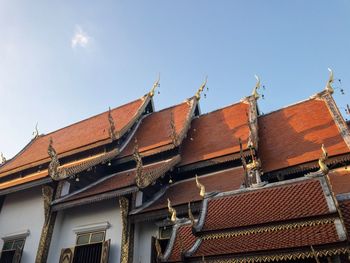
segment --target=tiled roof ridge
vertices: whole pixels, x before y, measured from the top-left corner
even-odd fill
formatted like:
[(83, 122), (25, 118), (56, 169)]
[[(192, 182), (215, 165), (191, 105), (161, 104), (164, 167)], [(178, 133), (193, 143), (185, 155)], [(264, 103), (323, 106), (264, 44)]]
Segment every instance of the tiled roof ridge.
[[(94, 115), (70, 124), (66, 126), (62, 127), (58, 129), (45, 134), (44, 133), (42, 137), (45, 137), (50, 135), (61, 130), (63, 130), (67, 128), (81, 123), (98, 117), (104, 114), (109, 112), (109, 110), (105, 110), (107, 111), (104, 111)], [(116, 107), (110, 109), (112, 112), (116, 110), (126, 106), (135, 102), (141, 99), (142, 100), (143, 100), (142, 106), (146, 101), (147, 103), (147, 98), (148, 94), (145, 94), (145, 95), (139, 98), (129, 102)]]
[[(177, 181), (169, 185), (165, 186), (153, 196), (153, 198), (148, 201), (140, 207), (137, 208), (131, 211), (130, 214), (134, 214), (141, 213), (150, 206), (154, 203), (160, 198), (163, 197), (167, 190), (171, 188), (180, 184), (192, 181), (196, 180), (195, 179), (195, 177), (191, 177), (183, 180)], [(203, 175), (199, 175), (199, 178), (203, 178), (213, 176), (219, 173), (220, 173), (232, 170), (237, 170), (242, 168), (239, 166), (237, 167), (226, 168), (226, 169), (208, 173)]]
[(309, 97), (309, 98), (298, 101), (294, 103), (289, 104), (282, 107), (268, 112), (263, 114), (260, 114), (258, 117), (266, 116), (274, 113), (277, 112), (281, 111), (288, 108), (296, 106), (300, 104), (301, 104), (314, 100), (316, 100), (316, 96), (315, 98), (314, 96), (318, 95), (316, 94)]
[[(6, 170), (6, 165), (8, 164), (19, 156), (30, 146), (36, 141), (46, 137), (46, 138), (53, 134), (68, 128), (93, 119), (101, 116), (104, 114), (108, 113), (108, 110), (101, 113), (92, 116), (61, 128), (46, 134), (39, 135), (38, 137), (34, 138), (19, 152), (12, 158), (3, 165), (0, 168), (5, 169), (2, 173), (1, 171), (0, 176), (4, 173), (3, 177), (14, 172), (19, 171), (25, 170), (27, 166), (32, 164), (36, 164), (33, 166), (37, 166), (48, 161), (49, 161), (49, 157), (35, 161), (16, 167)], [(142, 100), (142, 104), (140, 106), (138, 110), (127, 125), (126, 127), (130, 125), (130, 123), (135, 122), (135, 117), (140, 115), (148, 103), (151, 98), (148, 93), (140, 98), (119, 106), (111, 109), (112, 112), (118, 109), (126, 106), (133, 103), (137, 102), (138, 100)], [(99, 140), (89, 144), (83, 145), (75, 149), (69, 150), (62, 152), (58, 153), (58, 156), (63, 155), (75, 150), (83, 149), (90, 146), (106, 140)], [(108, 121), (106, 118), (106, 122)], [(121, 131), (125, 128), (124, 127)], [(80, 152), (82, 151), (77, 151)]]
[[(197, 233), (201, 232), (204, 226), (208, 211), (208, 202), (217, 199), (239, 195), (247, 194), (255, 192), (261, 192), (265, 190), (270, 190), (274, 188), (277, 188), (286, 186), (291, 185), (295, 183), (301, 183), (309, 181), (316, 180), (320, 181), (324, 177), (302, 177), (300, 178), (273, 183), (267, 184), (265, 186), (257, 188), (251, 187), (230, 191), (218, 193), (214, 193), (210, 195), (205, 196), (204, 200), (203, 198), (202, 206), (199, 218), (197, 223), (194, 227), (195, 232)], [(322, 186), (321, 182), (320, 183)]]
[[(191, 223), (189, 220), (185, 219), (179, 219), (181, 220), (177, 220), (173, 226), (172, 231), (170, 238), (170, 239), (164, 252), (160, 256), (161, 261), (163, 262), (168, 260), (171, 255), (178, 233), (181, 227), (187, 227), (191, 225)], [(184, 252), (186, 252), (185, 250)]]
[[(204, 113), (201, 114), (195, 117), (195, 118), (199, 118), (215, 113), (231, 107), (241, 104), (248, 104), (248, 102), (246, 102), (246, 101), (242, 99), (242, 100), (227, 105), (211, 111)], [(247, 97), (245, 98), (247, 98), (251, 97), (249, 96)]]

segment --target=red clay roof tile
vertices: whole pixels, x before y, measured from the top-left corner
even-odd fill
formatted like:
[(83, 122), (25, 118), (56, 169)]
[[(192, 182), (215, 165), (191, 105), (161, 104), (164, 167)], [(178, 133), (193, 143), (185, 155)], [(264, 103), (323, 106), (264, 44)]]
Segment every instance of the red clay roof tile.
[[(140, 211), (140, 213), (162, 209), (167, 207), (167, 199), (169, 198), (173, 206), (185, 204), (189, 202), (193, 202), (202, 200), (195, 182), (194, 177), (192, 179), (181, 181), (170, 186), (164, 194), (150, 206), (145, 209)], [(229, 169), (199, 177), (199, 181), (206, 187), (206, 191), (207, 193), (215, 191), (219, 191), (222, 192), (239, 189), (242, 184), (244, 176), (244, 172), (242, 167), (235, 168)]]
[(152, 113), (145, 117), (127, 147), (121, 152), (119, 156), (120, 158), (132, 155), (134, 150), (134, 142), (136, 137), (137, 139), (140, 154), (141, 153), (161, 147), (168, 145), (172, 145), (171, 132), (171, 116), (173, 113), (173, 119), (175, 126), (176, 134), (178, 135), (184, 132), (186, 125), (192, 118), (191, 113), (193, 102), (187, 102), (187, 101), (178, 105), (156, 112)]
[(321, 225), (305, 226), (300, 228), (277, 230), (279, 231), (264, 232), (246, 235), (234, 236), (215, 239), (211, 239), (203, 240), (196, 252), (193, 256), (195, 257), (220, 255), (227, 254), (250, 253), (250, 252), (267, 251), (271, 254), (271, 250), (302, 247), (314, 245), (320, 245), (340, 242), (334, 223)]
[(181, 252), (185, 252), (189, 250), (194, 244), (195, 240), (196, 242), (196, 238), (192, 233), (192, 229), (191, 225), (183, 225), (182, 227), (181, 225), (177, 231), (176, 236), (173, 247), (172, 246), (172, 251), (167, 262), (177, 262), (181, 261), (182, 257), (182, 256)]
[[(83, 191), (63, 200), (62, 202), (66, 202), (103, 193), (120, 189), (130, 186), (135, 185), (136, 168), (134, 168), (129, 170), (120, 172), (111, 177), (104, 179), (99, 183), (90, 187)], [(171, 163), (171, 158), (166, 160), (146, 165), (143, 168), (143, 173), (154, 172), (158, 169), (164, 168), (168, 164), (166, 163)], [(170, 169), (173, 167), (167, 167)]]
[(337, 194), (350, 193), (350, 172), (349, 170), (344, 168), (339, 168), (341, 169), (338, 169), (330, 171), (329, 176), (332, 187), (333, 192), (337, 195)]
[(316, 160), (320, 157), (321, 151), (321, 145), (324, 144), (330, 156), (341, 154), (350, 152), (342, 137), (324, 101), (315, 99), (311, 99), (306, 101), (284, 108), (266, 115), (260, 116), (258, 120), (259, 130), (259, 155), (261, 159), (264, 172), (273, 171), (291, 166)]
[(182, 160), (180, 165), (184, 165), (193, 163), (214, 158), (233, 153), (239, 152), (239, 139), (240, 137), (245, 148), (249, 134), (249, 129), (247, 124), (248, 120), (247, 116), (249, 109), (249, 105), (246, 103), (237, 103), (219, 110), (200, 116), (192, 121), (188, 136), (184, 141), (182, 148)]
[(328, 214), (329, 210), (321, 184), (318, 179), (312, 179), (299, 182), (282, 185), (275, 187), (268, 188), (221, 197), (214, 198), (209, 200), (203, 230), (214, 230), (256, 225), (275, 222)]
[(339, 207), (341, 211), (344, 221), (345, 227), (347, 231), (348, 239), (350, 236), (350, 200), (342, 200), (344, 201), (339, 201)]
[[(60, 154), (74, 150), (105, 140), (109, 139), (109, 130), (108, 111), (58, 130), (43, 136), (39, 137), (31, 143), (16, 156), (6, 164), (0, 168), (0, 174), (23, 166), (47, 159), (49, 158), (47, 151), (50, 138), (52, 138), (56, 152)], [(129, 125), (134, 116), (136, 115), (145, 102), (145, 97), (116, 108), (111, 111), (112, 116), (115, 122), (116, 130), (121, 131), (125, 126)]]

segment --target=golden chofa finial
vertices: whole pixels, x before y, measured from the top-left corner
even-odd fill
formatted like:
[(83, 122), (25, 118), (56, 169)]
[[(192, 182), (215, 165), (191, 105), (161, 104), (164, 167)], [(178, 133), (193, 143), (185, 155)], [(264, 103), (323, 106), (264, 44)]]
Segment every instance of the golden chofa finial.
[(152, 97), (154, 96), (154, 91), (155, 93), (156, 88), (160, 86), (160, 74), (158, 74), (158, 78), (154, 83), (150, 92), (149, 91), (149, 96)]
[(260, 98), (260, 96), (258, 92), (259, 87), (260, 89), (261, 83), (260, 79), (256, 74), (255, 77), (257, 81), (252, 93), (252, 97), (253, 95), (256, 100)]
[(328, 153), (324, 145), (325, 144), (322, 144), (321, 149), (322, 149), (322, 153), (321, 157), (320, 157), (318, 162), (320, 167), (320, 171), (325, 175), (328, 174), (329, 170), (329, 169), (325, 162), (328, 158)]
[(2, 164), (6, 163), (6, 159), (1, 151), (0, 158), (0, 164)]
[(201, 96), (200, 96), (204, 89), (207, 83), (208, 76), (207, 78), (207, 75), (204, 81), (201, 85), (197, 92), (196, 92), (195, 96), (198, 101), (200, 100)]
[(332, 69), (328, 68), (328, 70), (330, 73), (330, 75), (326, 85), (325, 90), (329, 92), (331, 94), (335, 93), (334, 92), (334, 90), (332, 86), (332, 85), (334, 81), (334, 75)]
[(176, 211), (171, 205), (171, 203), (169, 199), (167, 199), (168, 203), (168, 210), (171, 216), (171, 220), (172, 222), (176, 222), (177, 217), (176, 212)]
[(203, 199), (205, 196), (205, 186), (199, 182), (198, 177), (196, 174), (195, 179), (197, 188), (201, 189), (200, 190), (200, 195)]

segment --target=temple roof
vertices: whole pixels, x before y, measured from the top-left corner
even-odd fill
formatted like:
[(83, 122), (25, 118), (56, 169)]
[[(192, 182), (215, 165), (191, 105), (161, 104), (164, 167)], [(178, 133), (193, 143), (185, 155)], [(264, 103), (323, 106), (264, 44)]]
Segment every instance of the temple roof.
[[(203, 202), (200, 218), (191, 231), (182, 231), (181, 240), (186, 240), (194, 245), (182, 254), (187, 258), (195, 258), (199, 260), (204, 256), (206, 261), (210, 262), (219, 256), (237, 259), (237, 263), (253, 256), (259, 262), (268, 256), (280, 257), (285, 259), (293, 253), (298, 252), (293, 256), (313, 257), (313, 253), (310, 247), (315, 245), (315, 250), (322, 255), (329, 253), (346, 253), (343, 248), (346, 237), (345, 228), (341, 225), (341, 221), (338, 216), (335, 203), (329, 194), (329, 189), (324, 177), (315, 178), (301, 178), (279, 183), (270, 184), (260, 189), (249, 188), (208, 196)], [(180, 248), (170, 242), (162, 258), (163, 262), (179, 261), (179, 251), (173, 251)], [(173, 230), (173, 235), (182, 228), (178, 227)], [(328, 245), (325, 251), (322, 245)], [(197, 241), (192, 241), (195, 235)], [(175, 255), (172, 259), (169, 255)], [(330, 249), (335, 248), (335, 252)]]
[(342, 136), (324, 100), (314, 98), (273, 112), (259, 117), (258, 121), (259, 129), (259, 153), (262, 163), (262, 168), (265, 173), (300, 164), (316, 160), (320, 157), (320, 146), (324, 144), (330, 156), (349, 153), (349, 149)]
[[(55, 149), (59, 157), (63, 157), (102, 145), (106, 144), (111, 142), (109, 131), (110, 125), (108, 118), (109, 111), (107, 111), (53, 132), (45, 135), (42, 135), (33, 140), (20, 152), (16, 156), (0, 167), (0, 178), (8, 174), (46, 163), (50, 160), (47, 152), (50, 138), (52, 138)], [(111, 115), (114, 120), (116, 132), (116, 137), (119, 138), (128, 130), (141, 115), (150, 100), (149, 94), (144, 97), (124, 105), (111, 110)]]
[(180, 156), (174, 156), (174, 157), (161, 161), (149, 164), (143, 166), (141, 175), (137, 173), (141, 172), (136, 169), (138, 168), (133, 168), (128, 170), (119, 172), (101, 179), (98, 181), (76, 192), (74, 192), (55, 201), (54, 204), (67, 203), (76, 200), (83, 199), (89, 197), (96, 196), (107, 193), (113, 191), (120, 190), (124, 188), (132, 186), (136, 186), (136, 176), (142, 176), (152, 181), (163, 175), (173, 167), (180, 161)]
[[(180, 181), (169, 186), (169, 188), (156, 200), (150, 205), (144, 208), (139, 210), (138, 213), (144, 213), (161, 209), (167, 208), (167, 201), (168, 197), (171, 200), (172, 206), (177, 207), (175, 206), (186, 204), (189, 202), (194, 202), (202, 200), (202, 198), (199, 194), (199, 190), (196, 185), (195, 178), (191, 178), (186, 180)], [(238, 167), (236, 168), (232, 168), (212, 173), (202, 175), (198, 177), (200, 183), (204, 185), (207, 193), (214, 192), (222, 192), (239, 189), (243, 182), (244, 178), (244, 172), (242, 167)]]
[(176, 134), (179, 145), (186, 134), (194, 114), (195, 109), (197, 105), (197, 101), (195, 98), (191, 98), (182, 103), (160, 111), (154, 112), (143, 119), (139, 127), (130, 142), (117, 158), (120, 158), (133, 155), (136, 137), (139, 151), (143, 156), (167, 150), (174, 148), (174, 142), (172, 137)]
[(261, 224), (277, 222), (285, 220), (293, 220), (313, 216), (325, 215), (331, 213), (327, 203), (326, 197), (323, 192), (322, 186), (318, 180), (301, 180), (303, 181), (291, 183), (287, 181), (283, 184), (278, 184), (274, 187), (264, 188), (259, 190), (251, 191), (209, 199), (207, 206), (207, 211), (203, 227), (200, 231), (205, 231), (231, 228), (249, 226)]
[(173, 235), (170, 242), (172, 242), (171, 250), (169, 250), (170, 254), (168, 257), (167, 262), (182, 262), (183, 253), (184, 253), (190, 249), (194, 244), (196, 240), (196, 238), (192, 233), (192, 228), (191, 224), (186, 224), (180, 225), (178, 229), (172, 233)]
[(194, 163), (239, 152), (239, 137), (242, 141), (244, 150), (247, 148), (247, 142), (249, 134), (248, 121), (249, 103), (240, 102), (212, 112), (207, 114), (202, 115), (192, 121), (190, 130), (182, 146), (182, 159), (180, 166)]
[(350, 193), (350, 172), (348, 168), (346, 166), (345, 168), (341, 168), (330, 171), (329, 176), (332, 187), (333, 192), (337, 195), (339, 194)]

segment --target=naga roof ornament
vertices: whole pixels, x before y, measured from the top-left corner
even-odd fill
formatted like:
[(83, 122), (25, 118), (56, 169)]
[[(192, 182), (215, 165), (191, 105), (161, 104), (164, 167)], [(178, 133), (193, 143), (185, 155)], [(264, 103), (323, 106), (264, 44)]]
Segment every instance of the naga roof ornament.
[(334, 81), (334, 77), (333, 70), (329, 68), (328, 69), (329, 73), (330, 71), (330, 75), (326, 85), (325, 90), (329, 92), (331, 94), (335, 93), (334, 92), (334, 90), (332, 86), (332, 85)]
[(139, 152), (137, 139), (135, 137), (135, 143), (133, 157), (136, 163), (136, 183), (138, 187), (143, 188), (143, 187), (145, 184), (145, 180), (142, 175), (143, 168), (143, 164), (141, 155)]
[(154, 83), (150, 92), (148, 93), (150, 97), (153, 97), (154, 95), (154, 93), (157, 87), (160, 87), (160, 75), (159, 73), (158, 78)]
[(171, 216), (171, 222), (176, 222), (177, 217), (176, 212), (176, 210), (172, 207), (170, 199), (169, 198), (167, 199), (168, 205), (168, 210)]
[(35, 129), (32, 134), (33, 135), (33, 139), (37, 139), (35, 138), (39, 137), (38, 123), (36, 123), (35, 128)]
[(205, 196), (205, 186), (199, 182), (198, 177), (196, 174), (195, 179), (197, 188), (201, 189), (200, 190), (200, 195), (203, 199)]
[(325, 175), (327, 175), (329, 171), (329, 169), (325, 162), (328, 158), (328, 153), (323, 143), (321, 147), (322, 153), (321, 157), (320, 157), (318, 162), (320, 167), (320, 171)]
[(51, 160), (48, 167), (48, 171), (50, 176), (55, 180), (60, 178), (60, 173), (58, 169), (60, 165), (60, 162), (59, 162), (57, 153), (53, 146), (53, 141), (51, 137), (50, 139), (48, 149), (48, 155), (50, 156)]
[(196, 99), (199, 101), (201, 97), (201, 94), (206, 86), (208, 77), (206, 76), (205, 80), (204, 81), (199, 88), (195, 95)]
[(257, 101), (260, 97), (259, 93), (258, 92), (259, 87), (260, 89), (261, 83), (260, 79), (256, 74), (255, 77), (257, 81), (253, 90), (252, 95)]
[(114, 120), (111, 113), (111, 109), (109, 106), (108, 119), (110, 127), (109, 128), (109, 133), (110, 137), (112, 140), (113, 141), (117, 139), (116, 134), (116, 130)]
[(195, 224), (195, 219), (192, 213), (190, 201), (188, 204), (188, 215), (189, 219), (191, 222), (192, 228)]
[(0, 160), (1, 162), (0, 163), (1, 165), (6, 163), (6, 159), (3, 154), (2, 151), (0, 155)]

